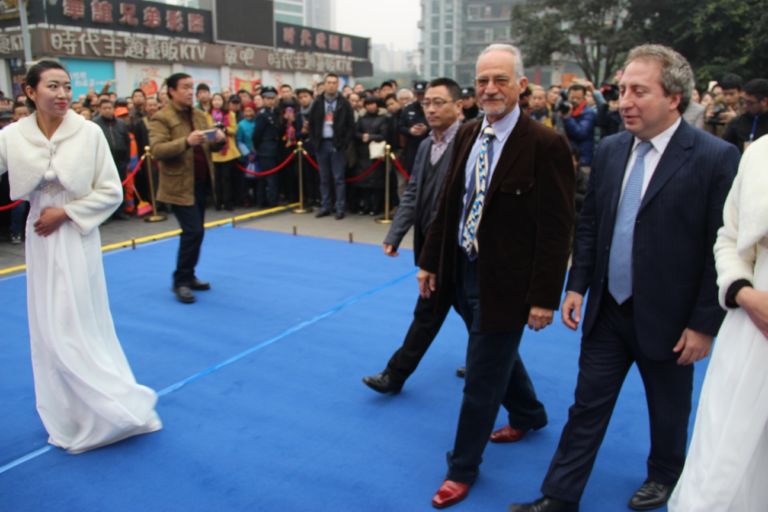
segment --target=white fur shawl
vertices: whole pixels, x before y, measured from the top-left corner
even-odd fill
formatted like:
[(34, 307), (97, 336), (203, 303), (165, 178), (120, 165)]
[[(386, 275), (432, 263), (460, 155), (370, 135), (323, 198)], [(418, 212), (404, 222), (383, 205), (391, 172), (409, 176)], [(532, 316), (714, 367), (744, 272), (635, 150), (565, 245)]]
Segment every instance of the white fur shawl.
[(57, 179), (73, 200), (64, 205), (64, 209), (82, 232), (88, 232), (108, 218), (122, 200), (122, 189), (119, 177), (105, 137), (99, 127), (70, 110), (49, 141), (38, 128), (36, 113), (8, 126), (0, 132), (0, 175), (7, 170), (9, 174), (12, 199), (25, 198), (44, 180)]

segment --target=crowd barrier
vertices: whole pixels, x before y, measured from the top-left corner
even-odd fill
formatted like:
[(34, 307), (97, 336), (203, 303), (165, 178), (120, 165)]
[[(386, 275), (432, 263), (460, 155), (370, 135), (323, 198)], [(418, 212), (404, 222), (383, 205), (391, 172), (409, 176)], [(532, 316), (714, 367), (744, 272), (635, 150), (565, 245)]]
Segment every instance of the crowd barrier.
[[(305, 159), (319, 173), (319, 165), (304, 148), (303, 144), (300, 140), (282, 163), (270, 169), (259, 171), (252, 171), (237, 163), (236, 167), (243, 173), (257, 177), (265, 177), (281, 171), (293, 160), (299, 155), (304, 158), (298, 158), (299, 184), (299, 207), (293, 211), (299, 213), (304, 213), (312, 210), (305, 208), (303, 186), (303, 160)], [(384, 161), (386, 170), (385, 179), (385, 211), (384, 218), (376, 221), (386, 223), (390, 221), (389, 213), (390, 196), (390, 164), (394, 165), (396, 169), (406, 180), (410, 179), (410, 175), (396, 156), (391, 150), (391, 146), (387, 145), (385, 149), (385, 157), (374, 160), (371, 166), (356, 176), (344, 179), (347, 184), (354, 184), (365, 179), (378, 169)], [(152, 160), (149, 146), (146, 146), (144, 154), (122, 182), (123, 186), (129, 185), (144, 163), (147, 165), (147, 174), (150, 187), (152, 210), (152, 215), (145, 217), (145, 221), (154, 222), (167, 219), (166, 217), (157, 213), (154, 182), (152, 172)], [(18, 200), (0, 207), (0, 212), (12, 209), (23, 203), (23, 200)]]

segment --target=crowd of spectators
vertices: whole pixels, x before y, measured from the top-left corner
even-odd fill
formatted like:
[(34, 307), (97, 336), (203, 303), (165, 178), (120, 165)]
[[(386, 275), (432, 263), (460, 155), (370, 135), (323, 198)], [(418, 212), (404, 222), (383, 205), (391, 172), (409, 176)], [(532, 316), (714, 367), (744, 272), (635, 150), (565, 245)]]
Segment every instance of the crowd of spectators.
[[(318, 208), (318, 216), (354, 214), (378, 216), (384, 209), (385, 165), (369, 173), (376, 160), (371, 158), (371, 149), (385, 141), (406, 171), (412, 167), (418, 145), (430, 132), (421, 103), (428, 82), (415, 80), (408, 88), (391, 79), (368, 89), (361, 83), (341, 85), (339, 77), (331, 74), (318, 84), (294, 89), (291, 84), (263, 85), (249, 90), (212, 90), (203, 82), (196, 86), (196, 107), (205, 112), (211, 125), (222, 128), (228, 137), (222, 149), (213, 154), (215, 177), (209, 205), (218, 210), (245, 207), (268, 208), (298, 201), (298, 170), (296, 157), (276, 173), (258, 177), (254, 173), (272, 170), (287, 159), (300, 141), (320, 168), (316, 171), (305, 161), (303, 175), (304, 204)], [(564, 135), (570, 141), (577, 178), (577, 210), (585, 193), (594, 151), (601, 139), (623, 129), (619, 108), (619, 89), (613, 82), (598, 87), (585, 80), (576, 79), (567, 85), (531, 85), (521, 93), (520, 105), (529, 116)], [(708, 131), (738, 146), (742, 152), (751, 142), (768, 132), (768, 80), (759, 77), (744, 83), (740, 76), (729, 74), (703, 90), (696, 90), (684, 117), (689, 124)], [(164, 88), (149, 96), (140, 88), (124, 99), (117, 96), (108, 82), (99, 93), (92, 89), (74, 100), (71, 108), (103, 129), (122, 179), (135, 167), (149, 142), (148, 120), (169, 102)], [(125, 202), (112, 219), (125, 220), (135, 213), (140, 199), (150, 200), (150, 184), (143, 169), (125, 189)], [(15, 245), (22, 242), (26, 205), (22, 204), (8, 214), (0, 213), (0, 222), (8, 228), (8, 240)], [(24, 96), (12, 99), (0, 95), (0, 126), (14, 121), (28, 114)], [(471, 120), (482, 114), (476, 103), (474, 87), (461, 89), (462, 120)], [(391, 169), (390, 207), (396, 207), (407, 178)], [(0, 204), (9, 203), (7, 183), (0, 183)]]

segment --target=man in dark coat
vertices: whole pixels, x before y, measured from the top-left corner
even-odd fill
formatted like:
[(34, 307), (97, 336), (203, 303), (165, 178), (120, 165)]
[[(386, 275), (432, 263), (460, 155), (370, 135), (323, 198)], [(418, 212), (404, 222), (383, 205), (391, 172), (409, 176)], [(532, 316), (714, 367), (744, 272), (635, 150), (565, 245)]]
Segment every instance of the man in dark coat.
[[(438, 78), (429, 83), (424, 99), (425, 111), (430, 128), (430, 136), (421, 143), (416, 156), (414, 168), (399, 207), (383, 243), (384, 253), (391, 257), (398, 256), (398, 248), (403, 238), (412, 226), (414, 230), (414, 261), (418, 262), (424, 240), (436, 213), (438, 197), (450, 165), (454, 138), (460, 125), (459, 115), (461, 110), (458, 84), (449, 78)], [(383, 393), (396, 393), (400, 391), (405, 381), (414, 371), (439, 331), (451, 307), (451, 301), (438, 306), (435, 296), (428, 298), (418, 298), (411, 325), (401, 346), (391, 357), (384, 371), (363, 378), (363, 382), (376, 391)]]
[(401, 110), (400, 115), (399, 130), (404, 139), (403, 151), (401, 156), (401, 160), (406, 170), (410, 172), (413, 167), (417, 150), (422, 141), (427, 137), (429, 129), (421, 102), (423, 100), (427, 84), (425, 81), (415, 81), (414, 86), (415, 100), (407, 105)]
[[(273, 87), (267, 86), (262, 88), (261, 95), (265, 104), (255, 118), (255, 124), (253, 136), (253, 146), (258, 158), (259, 166), (263, 172), (274, 168), (278, 165), (278, 156), (280, 149), (280, 123), (275, 107), (277, 100), (277, 90)], [(272, 207), (277, 205), (278, 199), (278, 188), (279, 182), (277, 174), (270, 175), (257, 178), (257, 193), (255, 198), (257, 207)]]
[(322, 217), (330, 215), (333, 206), (332, 197), (335, 197), (335, 216), (337, 220), (344, 218), (346, 205), (345, 199), (346, 191), (345, 177), (346, 161), (346, 152), (352, 142), (354, 133), (354, 113), (348, 100), (338, 93), (339, 79), (337, 75), (330, 73), (325, 76), (323, 94), (314, 100), (308, 115), (310, 140), (314, 147), (320, 169), (321, 207), (315, 217)]
[[(105, 98), (100, 101), (99, 108), (99, 115), (93, 120), (102, 130), (106, 136), (111, 153), (121, 179), (125, 179), (128, 171), (127, 167), (130, 160), (130, 144), (129, 129), (125, 122), (115, 117), (114, 110), (114, 103), (110, 100)], [(113, 218), (126, 221), (129, 217), (123, 212), (122, 206), (113, 213)]]
[[(526, 325), (537, 331), (549, 325), (559, 304), (567, 262), (574, 215), (574, 178), (569, 147), (564, 138), (521, 112), (517, 99), (527, 84), (519, 51), (511, 45), (493, 44), (480, 53), (476, 67), (477, 96), (485, 117), (462, 125), (456, 137), (452, 162), (435, 218), (419, 259), (418, 281), (422, 297), (429, 298), (436, 292), (439, 305), (454, 299), (468, 330), (466, 381), (454, 448), (448, 455), (449, 472), (431, 502), (440, 509), (465, 498), (478, 473), (483, 451), (493, 430), (500, 403), (516, 409), (517, 417), (529, 420), (520, 430), (540, 428), (546, 419), (517, 350)], [(514, 397), (505, 393), (514, 388)]]

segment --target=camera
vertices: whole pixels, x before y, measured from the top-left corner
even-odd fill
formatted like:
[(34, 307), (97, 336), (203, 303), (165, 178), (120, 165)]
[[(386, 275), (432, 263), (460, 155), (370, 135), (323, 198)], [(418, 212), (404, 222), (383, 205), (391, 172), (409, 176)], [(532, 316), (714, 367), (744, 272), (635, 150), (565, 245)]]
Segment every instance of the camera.
[(719, 119), (719, 115), (727, 111), (728, 107), (723, 103), (715, 103), (712, 108), (711, 115), (706, 122), (713, 125), (723, 124)]
[(572, 108), (571, 104), (567, 101), (561, 100), (556, 104), (555, 109), (556, 111), (562, 115), (566, 115), (569, 114)]
[(617, 101), (619, 98), (619, 89), (617, 85), (613, 84), (605, 84), (601, 89), (601, 93), (606, 101)]

